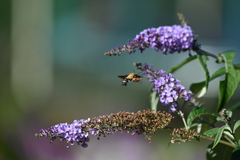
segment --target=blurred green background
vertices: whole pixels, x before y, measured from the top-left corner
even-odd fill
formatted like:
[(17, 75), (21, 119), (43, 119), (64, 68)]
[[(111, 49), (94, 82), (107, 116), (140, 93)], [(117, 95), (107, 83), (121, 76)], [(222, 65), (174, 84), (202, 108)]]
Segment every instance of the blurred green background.
[[(94, 159), (101, 160), (114, 160), (151, 159), (178, 160), (205, 159), (205, 148), (209, 141), (193, 142), (179, 145), (175, 144), (166, 149), (170, 138), (169, 131), (160, 131), (155, 134), (151, 144), (141, 135), (133, 136), (126, 133), (118, 133), (104, 137), (99, 141), (94, 136), (86, 149), (75, 145), (68, 149), (64, 147), (65, 143), (56, 140), (53, 144), (49, 144), (50, 138), (37, 138), (33, 135), (43, 128), (47, 128), (57, 123), (66, 122), (70, 123), (75, 119), (83, 119), (117, 112), (125, 110), (130, 111), (136, 111), (149, 108), (148, 96), (150, 85), (146, 79), (140, 84), (129, 83), (127, 87), (121, 87), (121, 79), (117, 78), (118, 75), (124, 75), (132, 72), (136, 69), (132, 64), (136, 62), (146, 63), (167, 71), (173, 66), (179, 63), (187, 57), (187, 53), (183, 53), (166, 56), (151, 49), (147, 50), (143, 53), (138, 52), (131, 55), (125, 53), (120, 56), (109, 57), (103, 55), (104, 52), (122, 44), (126, 43), (142, 30), (151, 27), (180, 24), (176, 15), (177, 12), (183, 13), (198, 37), (203, 49), (215, 54), (228, 50), (233, 50), (237, 52), (235, 62), (240, 63), (240, 17), (240, 1), (208, 0), (195, 1), (191, 0), (151, 0), (147, 1), (141, 0), (136, 1), (122, 0), (34, 0), (1, 0), (0, 5), (0, 115), (0, 160), (18, 159), (25, 160), (63, 160), (67, 159), (76, 160)], [(204, 74), (198, 63), (194, 62), (186, 66), (174, 75), (187, 87), (193, 82), (203, 80)], [(217, 91), (218, 83), (215, 81), (210, 84), (209, 93), (200, 100), (212, 109), (217, 103)], [(214, 64), (214, 60), (210, 59), (209, 66), (211, 73), (221, 66)], [(239, 91), (232, 100), (231, 104), (235, 103), (239, 98)], [(163, 106), (161, 110), (168, 110)], [(175, 122), (180, 120), (176, 117)]]

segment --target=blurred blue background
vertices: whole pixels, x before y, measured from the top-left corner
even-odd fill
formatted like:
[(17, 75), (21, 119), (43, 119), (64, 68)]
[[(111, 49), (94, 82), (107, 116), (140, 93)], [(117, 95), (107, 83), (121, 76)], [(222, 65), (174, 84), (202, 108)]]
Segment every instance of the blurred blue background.
[[(121, 87), (121, 79), (117, 78), (118, 75), (124, 75), (132, 72), (136, 69), (132, 64), (136, 62), (146, 63), (167, 71), (173, 66), (187, 58), (187, 53), (174, 54), (166, 56), (160, 52), (156, 52), (152, 49), (147, 50), (143, 53), (137, 52), (131, 55), (124, 53), (120, 56), (103, 56), (104, 52), (122, 44), (126, 43), (142, 30), (151, 27), (180, 24), (175, 13), (182, 12), (197, 35), (203, 49), (215, 54), (228, 50), (233, 50), (237, 52), (235, 62), (240, 63), (240, 22), (239, 13), (240, 1), (208, 0), (195, 1), (189, 0), (154, 0), (146, 1), (142, 0), (134, 1), (120, 0), (90, 0), (23, 0), (19, 1), (1, 0), (0, 5), (0, 117), (0, 159), (6, 160), (10, 159), (31, 160), (62, 160), (66, 159), (77, 160), (93, 159), (102, 160), (113, 159), (117, 160), (148, 159), (155, 160), (159, 159), (170, 160), (182, 159), (186, 160), (197, 159), (205, 159), (205, 148), (209, 141), (194, 142), (179, 145), (175, 144), (166, 149), (171, 138), (168, 131), (159, 131), (154, 135), (151, 145), (142, 135), (134, 136), (118, 133), (104, 137), (99, 142), (96, 137), (92, 137), (87, 149), (76, 146), (66, 149), (63, 142), (56, 140), (53, 144), (49, 144), (50, 138), (37, 138), (33, 135), (43, 128), (47, 128), (57, 123), (66, 122), (70, 123), (75, 119), (83, 119), (117, 112), (125, 110), (134, 112), (150, 107), (148, 97), (150, 85), (146, 79), (140, 84), (129, 83), (127, 87)], [(192, 82), (202, 81), (205, 75), (198, 63), (193, 62), (174, 74), (187, 88)], [(209, 93), (200, 101), (205, 102), (205, 107), (217, 105), (217, 91), (218, 83), (215, 81), (210, 84)], [(211, 74), (222, 65), (216, 64), (210, 57), (209, 64)], [(239, 97), (238, 93), (229, 105), (235, 103)], [(160, 110), (167, 110), (165, 107)]]

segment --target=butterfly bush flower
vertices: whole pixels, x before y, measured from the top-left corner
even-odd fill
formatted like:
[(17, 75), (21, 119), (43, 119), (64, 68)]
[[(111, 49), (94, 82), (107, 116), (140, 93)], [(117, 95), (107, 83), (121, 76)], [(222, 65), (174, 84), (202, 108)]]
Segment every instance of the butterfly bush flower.
[(179, 109), (178, 105), (176, 104), (178, 103), (172, 103), (170, 107), (169, 108), (168, 112), (171, 114), (173, 114), (177, 113), (177, 112)]
[(108, 55), (110, 56), (115, 55), (119, 55), (126, 51), (130, 54), (135, 52), (138, 48), (142, 53), (145, 49), (149, 48), (153, 48), (157, 51), (163, 51), (164, 54), (168, 54), (168, 53), (172, 54), (175, 52), (181, 52), (193, 49), (195, 45), (194, 34), (194, 33), (190, 26), (172, 25), (174, 26), (161, 26), (157, 28), (149, 28), (144, 30), (137, 35), (134, 39), (129, 41), (128, 43), (110, 50), (104, 53), (104, 55)]
[(171, 105), (169, 109), (169, 113), (174, 113), (177, 111), (178, 107), (177, 103), (175, 102), (179, 99), (183, 99), (186, 101), (190, 101), (192, 94), (192, 92), (191, 91), (187, 91), (184, 86), (181, 85), (179, 80), (176, 79), (173, 74), (169, 73), (170, 74), (166, 74), (165, 71), (161, 70), (154, 70), (153, 67), (146, 64), (139, 63), (135, 63), (136, 67), (141, 70), (142, 70), (142, 74), (146, 75), (150, 82), (154, 83), (154, 88), (153, 86), (152, 90), (157, 92), (159, 97), (160, 102), (164, 105)]
[(113, 114), (96, 117), (91, 119), (89, 117), (87, 120), (81, 119), (83, 120), (75, 120), (70, 124), (66, 123), (62, 123), (52, 126), (47, 129), (41, 129), (38, 134), (34, 134), (38, 137), (51, 137), (51, 144), (57, 137), (62, 141), (67, 141), (66, 147), (69, 148), (69, 144), (72, 145), (76, 144), (80, 145), (85, 148), (88, 147), (87, 142), (91, 142), (90, 141), (89, 135), (98, 136), (99, 140), (101, 136), (105, 136), (109, 134), (112, 134), (118, 131), (122, 132), (125, 131), (133, 135), (136, 134), (143, 134), (149, 140), (151, 140), (151, 136), (149, 136), (150, 133), (154, 133), (158, 129), (166, 127), (170, 122), (173, 117), (167, 113), (158, 111), (157, 113), (154, 113), (148, 109), (148, 110), (139, 111), (136, 113), (130, 112), (126, 112), (126, 111)]
[[(38, 132), (40, 133), (35, 135), (39, 137), (50, 137), (52, 138), (50, 142), (52, 143), (58, 136), (61, 142), (66, 140), (70, 145), (74, 145), (74, 141), (75, 142), (85, 148), (85, 147), (89, 146), (85, 143), (90, 141), (89, 136), (88, 138), (89, 133), (93, 135), (97, 135), (97, 131), (93, 129), (89, 129), (89, 132), (86, 132), (85, 129), (85, 125), (90, 122), (90, 119), (85, 120), (83, 119), (79, 120), (74, 120), (72, 124), (65, 123), (61, 123), (50, 127), (51, 128), (46, 129), (42, 129)], [(69, 146), (67, 143), (66, 147), (69, 148)]]
[(175, 128), (171, 134), (173, 136), (171, 142), (172, 143), (177, 143), (175, 142), (182, 143), (188, 142), (195, 138), (199, 137), (199, 134), (194, 130), (189, 130), (180, 128), (180, 129), (177, 128), (176, 130)]

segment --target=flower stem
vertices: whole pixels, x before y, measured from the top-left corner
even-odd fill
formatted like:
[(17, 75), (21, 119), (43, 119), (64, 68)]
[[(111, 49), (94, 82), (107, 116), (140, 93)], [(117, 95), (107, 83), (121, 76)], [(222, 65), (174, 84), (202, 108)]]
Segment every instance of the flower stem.
[(197, 50), (197, 51), (207, 56), (213, 57), (214, 59), (219, 60), (218, 56), (215, 55), (204, 50), (200, 49)]
[[(221, 140), (218, 142), (234, 148), (238, 146), (233, 144), (232, 144), (228, 142)], [(199, 135), (201, 138), (206, 139), (211, 141), (215, 141), (215, 139), (213, 138), (201, 135)]]
[(180, 110), (179, 109), (178, 113), (182, 119), (183, 122), (186, 129), (187, 131), (188, 129), (188, 127), (186, 121), (184, 117), (184, 113)]

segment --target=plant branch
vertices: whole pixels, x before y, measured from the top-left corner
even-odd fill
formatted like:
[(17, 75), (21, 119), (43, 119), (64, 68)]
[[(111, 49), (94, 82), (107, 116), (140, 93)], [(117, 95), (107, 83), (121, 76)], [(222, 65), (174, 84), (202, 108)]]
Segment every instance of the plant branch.
[[(232, 144), (228, 142), (221, 140), (218, 142), (234, 148), (238, 146), (236, 144)], [(215, 141), (215, 139), (213, 138), (201, 135), (199, 135), (201, 138), (206, 139), (211, 141)]]
[(235, 143), (224, 134), (223, 137), (231, 143), (231, 144), (236, 145)]
[(182, 119), (183, 122), (186, 129), (188, 130), (188, 127), (186, 121), (184, 117), (184, 113), (180, 110), (179, 109), (178, 113)]
[(204, 50), (200, 49), (197, 50), (197, 51), (207, 56), (213, 57), (214, 59), (219, 60), (218, 56), (215, 55)]

